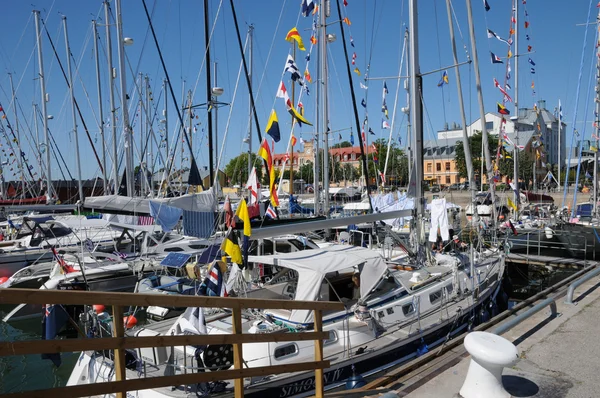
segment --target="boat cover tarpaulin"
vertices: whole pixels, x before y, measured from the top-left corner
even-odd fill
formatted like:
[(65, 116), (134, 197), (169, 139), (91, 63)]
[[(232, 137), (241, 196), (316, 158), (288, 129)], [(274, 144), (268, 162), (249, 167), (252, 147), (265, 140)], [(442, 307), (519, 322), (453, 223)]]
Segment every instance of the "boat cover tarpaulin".
[[(298, 274), (298, 283), (294, 300), (317, 301), (323, 280), (328, 273), (348, 270), (354, 267), (361, 271), (360, 293), (363, 298), (373, 289), (387, 270), (387, 266), (380, 254), (370, 249), (344, 245), (303, 251), (265, 256), (249, 256), (248, 261), (258, 263), (274, 265), (295, 270)], [(306, 310), (293, 310), (288, 320), (295, 323), (309, 323), (312, 319), (312, 311)]]
[[(89, 197), (85, 198), (84, 207), (96, 211), (109, 213), (114, 212), (119, 213), (142, 214), (150, 214), (149, 199), (115, 195)], [(159, 198), (151, 200), (169, 206), (179, 208), (186, 211), (205, 212), (212, 212), (216, 210), (216, 198), (213, 189), (211, 189), (200, 193), (188, 194), (179, 197), (169, 198)]]
[(554, 199), (549, 195), (539, 194), (528, 191), (526, 191), (525, 194), (527, 201), (531, 203), (554, 203)]

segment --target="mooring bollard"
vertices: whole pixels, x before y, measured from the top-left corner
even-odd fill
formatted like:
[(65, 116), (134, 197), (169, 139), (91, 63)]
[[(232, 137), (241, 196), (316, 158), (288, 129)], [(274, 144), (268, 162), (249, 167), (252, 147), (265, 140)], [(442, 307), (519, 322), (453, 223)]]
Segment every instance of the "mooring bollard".
[(502, 384), (502, 372), (504, 367), (510, 366), (517, 362), (518, 358), (518, 351), (516, 346), (501, 336), (486, 332), (472, 332), (467, 335), (464, 341), (465, 348), (471, 356), (471, 360), (465, 381), (460, 391), (460, 395), (464, 398), (509, 398), (510, 394), (505, 390)]

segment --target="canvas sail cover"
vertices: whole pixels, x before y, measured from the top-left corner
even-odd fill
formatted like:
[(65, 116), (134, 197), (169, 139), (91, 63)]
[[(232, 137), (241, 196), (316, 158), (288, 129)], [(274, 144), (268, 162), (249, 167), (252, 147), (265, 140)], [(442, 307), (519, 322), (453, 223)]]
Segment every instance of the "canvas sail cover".
[[(361, 297), (365, 297), (377, 284), (388, 268), (385, 261), (379, 253), (366, 248), (342, 245), (325, 248), (265, 256), (249, 256), (248, 261), (279, 266), (295, 270), (298, 274), (298, 283), (294, 300), (311, 301), (318, 301), (319, 294), (323, 280), (328, 273), (344, 271), (357, 267), (361, 272), (361, 282), (360, 291)], [(306, 310), (293, 310), (288, 320), (294, 323), (308, 323), (312, 321), (312, 311)]]
[[(109, 196), (86, 197), (84, 204), (85, 208), (100, 212), (112, 213), (150, 214), (149, 199), (115, 195), (107, 195)], [(152, 199), (155, 202), (187, 211), (204, 212), (212, 212), (216, 211), (217, 207), (216, 197), (213, 189), (211, 189), (200, 193), (188, 194), (179, 197)]]

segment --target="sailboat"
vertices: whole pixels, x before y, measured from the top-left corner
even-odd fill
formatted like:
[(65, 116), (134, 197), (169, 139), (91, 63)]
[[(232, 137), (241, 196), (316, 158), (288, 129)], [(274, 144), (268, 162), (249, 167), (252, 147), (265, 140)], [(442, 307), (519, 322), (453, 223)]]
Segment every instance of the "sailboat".
[[(480, 320), (486, 319), (497, 307), (494, 303), (500, 300), (501, 282), (504, 269), (504, 254), (496, 250), (471, 251), (470, 255), (460, 251), (432, 254), (419, 243), (415, 255), (398, 262), (389, 262), (375, 251), (360, 247), (340, 245), (298, 252), (248, 257), (248, 262), (279, 267), (281, 275), (291, 272), (297, 277), (279, 282), (277, 278), (267, 287), (246, 292), (247, 297), (272, 297), (302, 300), (339, 300), (345, 304), (346, 310), (324, 315), (323, 328), (331, 337), (324, 342), (324, 359), (329, 360), (332, 366), (324, 371), (324, 383), (328, 389), (343, 385), (348, 377), (357, 372), (365, 376), (373, 375), (422, 354), (446, 341)], [(196, 356), (192, 347), (172, 347), (169, 361), (166, 348), (152, 348), (130, 354), (135, 358), (127, 372), (127, 378), (148, 377), (182, 371), (205, 371), (215, 363), (210, 347)], [(273, 311), (243, 313), (242, 321), (243, 333), (300, 333), (314, 329), (312, 314), (302, 311)], [(250, 367), (272, 364), (294, 363), (313, 356), (315, 342), (299, 341), (290, 343), (248, 344), (244, 346), (244, 364)], [(244, 395), (260, 397), (284, 397), (309, 394), (315, 388), (314, 374), (299, 373), (255, 378), (245, 381)], [(425, 205), (419, 199), (417, 209), (373, 214), (345, 219), (335, 219), (262, 229), (253, 234), (254, 239), (285, 234), (291, 228), (300, 232), (352, 223), (378, 221), (386, 218), (412, 216), (418, 231), (422, 231), (421, 220)], [(84, 352), (80, 355), (67, 385), (114, 380), (112, 360), (101, 353)], [(227, 391), (231, 382), (226, 380), (218, 383), (168, 387), (135, 392), (139, 396), (168, 397), (185, 396), (191, 392), (204, 395)], [(420, 95), (412, 95), (414, 135), (417, 149), (414, 168), (417, 179), (412, 180), (415, 196), (422, 199), (418, 169), (423, 167), (419, 148), (423, 133)], [(417, 46), (417, 0), (410, 0), (409, 5), (411, 40), (411, 85), (413, 94), (419, 93), (420, 81)], [(129, 331), (135, 336), (184, 334), (189, 318), (184, 314), (175, 321), (169, 320)], [(232, 326), (223, 319), (226, 311), (212, 308), (206, 316), (206, 329), (209, 334), (229, 333)], [(217, 359), (228, 367), (233, 361), (225, 355)], [(219, 271), (219, 287), (226, 278)], [(343, 35), (340, 6), (338, 1), (338, 12)]]

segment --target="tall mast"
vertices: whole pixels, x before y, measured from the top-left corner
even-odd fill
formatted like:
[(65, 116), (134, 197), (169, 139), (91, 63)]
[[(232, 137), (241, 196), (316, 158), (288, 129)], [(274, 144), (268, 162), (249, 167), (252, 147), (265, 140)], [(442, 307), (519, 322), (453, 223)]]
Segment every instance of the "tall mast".
[[(423, 121), (422, 102), (421, 98), (422, 94), (422, 76), (420, 75), (418, 45), (417, 32), (418, 34), (418, 21), (417, 0), (409, 0), (409, 28), (410, 54), (409, 58), (410, 70), (410, 91), (411, 95), (410, 100), (410, 118), (414, 134), (414, 148), (413, 152), (414, 156), (413, 175), (416, 179), (410, 183), (415, 185), (415, 197), (417, 200), (417, 216), (421, 218), (424, 213), (424, 200), (422, 183), (423, 179)], [(420, 236), (420, 224), (417, 220), (417, 236)]]
[[(154, 156), (153, 145), (155, 137), (151, 122), (148, 124), (150, 118), (149, 114), (150, 106), (151, 93), (148, 75), (145, 75), (144, 80), (145, 84), (144, 85), (146, 93), (145, 120), (147, 124), (147, 136), (144, 140), (147, 142), (148, 150), (148, 158), (147, 162), (146, 169), (150, 171), (150, 182), (149, 187), (150, 193), (150, 197), (154, 197)], [(146, 176), (144, 176), (144, 181), (147, 182), (148, 181)]]
[[(252, 83), (253, 61), (253, 35), (254, 25), (250, 23), (248, 30), (249, 41), (248, 54), (248, 68), (249, 72), (248, 75), (250, 86), (249, 92), (249, 96), (252, 97)], [(248, 177), (249, 179), (252, 169), (252, 157), (251, 159), (252, 151), (252, 120), (253, 108), (252, 99), (249, 102), (249, 109), (248, 138)], [(250, 199), (250, 191), (248, 194)]]
[(139, 92), (140, 96), (139, 101), (139, 121), (140, 125), (139, 146), (139, 168), (140, 196), (145, 196), (145, 185), (144, 181), (146, 173), (144, 165), (145, 155), (144, 151), (145, 147), (145, 136), (146, 138), (145, 119), (143, 113), (145, 112), (145, 108), (143, 103), (144, 99), (143, 77), (143, 73), (139, 72), (139, 87), (141, 88)]
[[(102, 96), (100, 72), (99, 56), (98, 47), (98, 39), (97, 24), (95, 20), (92, 21), (94, 40), (94, 48), (96, 72), (97, 87), (98, 95), (99, 117), (98, 127), (102, 143), (102, 154), (103, 176), (103, 192), (106, 196), (108, 192), (107, 187), (107, 175), (106, 168), (107, 170), (106, 157), (106, 145), (104, 133), (104, 120), (103, 111)], [(105, 22), (108, 24), (108, 21)]]
[(45, 138), (46, 152), (46, 182), (47, 196), (50, 200), (52, 197), (51, 161), (51, 150), (49, 137), (47, 104), (43, 59), (40, 25), (40, 13), (38, 10), (34, 10), (36, 33), (36, 37), (38, 53), (39, 71), (40, 90), (42, 106), (43, 124)]
[[(562, 130), (561, 132), (562, 126), (562, 109), (560, 99), (559, 100), (558, 125), (558, 165), (557, 188), (560, 193), (561, 187), (561, 169), (562, 165), (561, 156), (561, 151), (562, 143), (561, 136)], [(596, 107), (600, 104), (596, 103)]]
[(471, 4), (471, 0), (466, 0), (468, 17), (469, 29), (476, 83), (480, 115), (482, 126), (482, 142), (487, 172), (487, 180), (490, 188), (492, 205), (492, 221), (494, 225), (496, 220), (495, 213), (495, 191), (493, 183), (492, 184), (493, 171), (490, 152), (489, 153), (488, 133), (485, 124), (485, 114), (483, 102), (483, 97), (481, 87), (481, 81), (478, 58), (473, 20)]
[[(209, 28), (208, 5), (208, 0), (204, 0), (204, 27), (205, 41), (206, 63), (205, 61), (206, 69), (206, 89), (207, 103), (211, 104), (212, 102), (211, 76), (210, 69), (211, 64), (210, 57), (210, 43)], [(209, 159), (209, 182), (211, 185), (214, 179), (213, 150), (213, 123), (210, 111), (210, 105), (209, 104), (208, 126), (207, 125), (208, 131)]]
[(167, 80), (165, 79), (163, 80), (164, 100), (164, 108), (163, 113), (164, 119), (165, 149), (166, 155), (165, 159), (166, 159), (164, 166), (168, 171), (169, 169), (170, 150), (169, 143), (168, 117), (168, 111)]
[[(314, 160), (313, 164), (314, 214), (318, 216), (320, 209), (320, 191), (319, 187), (320, 167), (319, 161), (320, 145), (320, 130), (322, 125), (318, 114), (315, 119), (316, 123), (314, 128), (315, 136), (313, 143), (313, 152)], [(321, 88), (323, 80), (323, 72), (320, 67), (317, 70), (317, 82), (318, 86), (316, 92), (315, 105), (315, 109), (320, 109), (322, 92)], [(323, 36), (323, 30), (319, 34), (317, 57), (317, 63), (319, 66), (322, 62), (322, 47), (325, 45), (324, 40), (321, 36)], [(325, 0), (322, 0), (318, 10), (319, 14), (319, 25), (323, 24), (321, 15), (325, 12)], [(325, 192), (325, 196), (327, 196), (328, 192)]]
[[(214, 161), (217, 166), (219, 162), (218, 155), (219, 152), (218, 147), (218, 103), (217, 98), (211, 89), (212, 98), (214, 99), (213, 107), (214, 111), (214, 130), (215, 132), (214, 137), (213, 148), (210, 150), (214, 150)], [(214, 83), (213, 87), (215, 88), (218, 87), (217, 74), (217, 61), (214, 61), (213, 65)], [(211, 179), (210, 184), (214, 183)], [(215, 171), (218, 173), (218, 170)]]
[(21, 196), (24, 197), (25, 193), (25, 176), (23, 167), (22, 163), (21, 144), (20, 136), (19, 121), (16, 106), (16, 94), (13, 83), (12, 73), (8, 73), (10, 82), (12, 97), (11, 101), (13, 110), (13, 113), (15, 117), (15, 121), (16, 131), (15, 129), (17, 140), (17, 146), (19, 150), (19, 155), (17, 158), (18, 166), (21, 173), (21, 177), (20, 177), (22, 189), (21, 192)]
[(40, 149), (40, 141), (38, 123), (38, 118), (39, 120), (38, 113), (37, 104), (34, 103), (33, 106), (34, 118), (34, 122), (36, 134), (35, 139), (36, 137), (36, 156), (38, 163), (38, 169), (40, 172), (40, 178), (42, 172), (43, 166), (42, 157)]
[[(597, 215), (598, 187), (598, 151), (599, 141), (596, 137), (595, 143), (596, 151), (594, 151), (594, 162), (593, 185), (593, 213), (595, 217)], [(600, 127), (598, 126), (600, 122), (600, 118), (598, 117), (600, 110), (600, 79), (597, 79), (596, 89), (595, 112), (595, 134), (597, 138), (600, 133)], [(598, 29), (600, 29), (600, 11), (599, 9), (597, 20)], [(597, 59), (597, 70), (600, 71), (600, 55)]]
[(112, 60), (112, 44), (110, 26), (110, 16), (109, 1), (104, 1), (105, 17), (106, 26), (105, 24), (107, 48), (107, 53), (109, 76), (109, 90), (110, 112), (111, 118), (110, 122), (112, 139), (112, 150), (113, 172), (113, 194), (117, 195), (120, 182), (119, 181), (117, 141), (116, 118), (116, 114), (114, 88), (115, 73)]
[(125, 152), (126, 168), (127, 196), (134, 196), (134, 184), (133, 149), (132, 130), (129, 121), (127, 96), (126, 77), (124, 46), (124, 40), (122, 24), (122, 15), (121, 0), (116, 0), (117, 28), (118, 54), (121, 102)]
[(322, 83), (320, 87), (322, 91), (322, 124), (324, 143), (323, 170), (323, 176), (324, 208), (325, 216), (329, 215), (329, 160), (329, 132), (328, 107), (328, 91), (327, 87), (328, 83), (327, 52), (327, 43), (326, 20), (329, 15), (330, 8), (329, 5), (329, 0), (323, 0), (320, 15), (321, 38), (322, 44), (320, 48), (321, 52), (320, 62)]
[(519, 148), (518, 150), (519, 140), (518, 130), (519, 124), (518, 125), (519, 109), (518, 105), (519, 95), (519, 50), (518, 45), (519, 31), (518, 10), (519, 0), (514, 0), (515, 8), (515, 18), (517, 19), (517, 23), (515, 23), (515, 57), (515, 79), (514, 86), (515, 84), (514, 98), (515, 112), (514, 117), (511, 118), (514, 122), (515, 146), (513, 154), (514, 168), (514, 178), (513, 178), (515, 185), (515, 202), (518, 206), (520, 202), (519, 185)]
[[(459, 66), (455, 66), (456, 84), (460, 109), (462, 125), (462, 138), (468, 179), (472, 202), (474, 205), (475, 194), (475, 190), (473, 177), (474, 177), (472, 157), (467, 130), (467, 124), (464, 104)], [(446, 0), (448, 18), (450, 37), (452, 48), (454, 65), (459, 65), (458, 64), (455, 36), (452, 14), (451, 4), (450, 0)]]
[(73, 123), (73, 132), (75, 140), (76, 152), (76, 159), (78, 175), (78, 188), (79, 198), (82, 204), (83, 204), (84, 199), (82, 183), (82, 177), (80, 156), (80, 152), (77, 128), (77, 116), (75, 106), (75, 101), (71, 65), (71, 54), (68, 37), (67, 24), (67, 17), (63, 15), (62, 18), (64, 30), (65, 42), (67, 57), (67, 70), (69, 82), (69, 89), (71, 100)]

